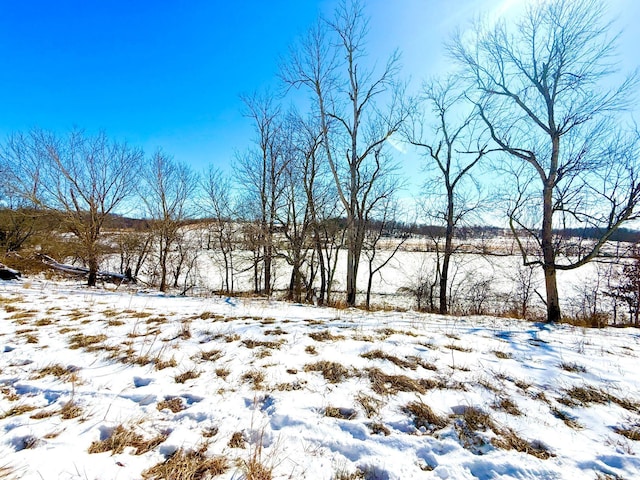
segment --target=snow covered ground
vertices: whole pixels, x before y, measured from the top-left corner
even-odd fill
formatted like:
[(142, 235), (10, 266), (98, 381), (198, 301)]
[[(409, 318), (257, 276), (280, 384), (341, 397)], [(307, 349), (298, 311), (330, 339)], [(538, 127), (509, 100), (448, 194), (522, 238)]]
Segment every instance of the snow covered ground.
[(0, 283), (0, 477), (34, 479), (123, 479), (146, 478), (296, 479), (627, 479), (640, 478), (640, 375), (640, 330), (630, 329), (587, 330), (564, 325), (552, 326), (488, 317), (446, 317), (412, 312), (340, 310), (253, 299), (171, 297), (133, 291), (89, 289), (74, 284), (31, 280)]

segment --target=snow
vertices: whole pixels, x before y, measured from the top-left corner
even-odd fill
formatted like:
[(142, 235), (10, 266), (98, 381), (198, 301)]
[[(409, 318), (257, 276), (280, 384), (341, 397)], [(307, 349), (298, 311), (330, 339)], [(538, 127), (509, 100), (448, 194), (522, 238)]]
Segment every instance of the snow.
[[(637, 368), (640, 351), (640, 331), (634, 328), (589, 330), (565, 325), (543, 325), (505, 318), (436, 316), (409, 311), (366, 312), (354, 309), (338, 310), (262, 299), (217, 297), (205, 298), (174, 297), (127, 289), (89, 289), (73, 283), (33, 280), (0, 282), (0, 466), (11, 470), (17, 479), (133, 479), (179, 450), (204, 450), (207, 456), (228, 458), (230, 468), (215, 479), (243, 479), (253, 457), (273, 470), (273, 478), (318, 479), (349, 478), (384, 479), (487, 479), (640, 478), (639, 444), (630, 438), (640, 438), (640, 379)], [(119, 452), (88, 453), (92, 442), (106, 439), (121, 425), (149, 439), (165, 434), (160, 443), (139, 456), (132, 445)], [(445, 425), (415, 423), (408, 404), (428, 405)], [(476, 408), (487, 414), (492, 424), (470, 428), (464, 416)], [(343, 376), (324, 375), (318, 362), (334, 362), (344, 367)], [(503, 441), (511, 431), (532, 448), (507, 449)], [(235, 432), (241, 432), (247, 448), (232, 447), (228, 443)], [(59, 411), (68, 403), (81, 409), (69, 419)], [(174, 412), (160, 402), (173, 400), (183, 408)], [(590, 401), (578, 395), (578, 388), (593, 395)], [(175, 380), (182, 374), (190, 374), (182, 384)], [(375, 373), (387, 381), (372, 382)]]

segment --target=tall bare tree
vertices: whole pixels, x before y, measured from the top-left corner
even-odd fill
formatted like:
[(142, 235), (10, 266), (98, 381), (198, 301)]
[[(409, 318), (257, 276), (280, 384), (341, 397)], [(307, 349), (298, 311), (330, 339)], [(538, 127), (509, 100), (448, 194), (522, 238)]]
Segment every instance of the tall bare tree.
[[(604, 2), (599, 0), (552, 0), (545, 2), (532, 2), (517, 23), (501, 21), (487, 28), (478, 27), (474, 35), (457, 35), (451, 46), (451, 53), (464, 69), (473, 87), (469, 92), (498, 149), (504, 153), (503, 168), (515, 174), (509, 198), (508, 216), (512, 231), (519, 244), (525, 265), (538, 265), (543, 269), (546, 291), (547, 321), (553, 322), (561, 319), (556, 272), (580, 267), (594, 258), (616, 229), (625, 222), (635, 218), (640, 194), (637, 142), (624, 133), (620, 112), (630, 105), (637, 78), (631, 76), (614, 87), (616, 34), (612, 33)], [(563, 240), (553, 232), (562, 227), (595, 227), (600, 233), (599, 238), (586, 250), (569, 252)]]
[[(255, 141), (256, 146), (238, 159), (236, 170), (240, 184), (244, 185), (248, 203), (255, 203), (252, 221), (257, 221), (258, 227), (254, 271), (255, 290), (270, 295), (273, 285), (274, 249), (274, 236), (277, 218), (277, 211), (282, 207), (284, 190), (282, 181), (285, 164), (282, 148), (282, 114), (271, 93), (266, 92), (243, 98), (246, 108), (245, 115), (253, 121), (256, 136)], [(258, 262), (262, 262), (263, 284), (261, 290), (258, 285)]]
[(220, 170), (211, 166), (202, 180), (203, 197), (201, 207), (208, 220), (208, 228), (213, 240), (211, 247), (221, 255), (224, 270), (223, 275), (222, 289), (227, 293), (234, 293), (234, 252), (236, 241), (236, 233), (234, 225), (234, 207), (231, 192), (231, 182)]
[(134, 186), (143, 158), (143, 152), (126, 144), (110, 141), (104, 133), (91, 137), (78, 130), (73, 131), (63, 138), (49, 132), (35, 129), (27, 133), (18, 133), (10, 137), (2, 152), (3, 163), (7, 169), (5, 183), (12, 193), (25, 199), (31, 204), (59, 215), (63, 227), (72, 232), (78, 240), (82, 250), (80, 254), (89, 269), (88, 285), (95, 286), (100, 257), (99, 240), (106, 220), (121, 207), (134, 190)]
[[(408, 141), (426, 152), (427, 167), (430, 177), (425, 187), (425, 193), (436, 201), (429, 202), (430, 210), (428, 214), (445, 225), (444, 245), (442, 256), (438, 256), (437, 273), (439, 284), (439, 313), (444, 314), (448, 313), (449, 305), (448, 293), (449, 285), (449, 270), (451, 259), (455, 251), (454, 242), (456, 227), (472, 212), (479, 207), (479, 198), (477, 185), (472, 176), (472, 171), (487, 151), (486, 144), (482, 144), (482, 136), (477, 128), (478, 116), (473, 107), (465, 98), (465, 93), (460, 82), (453, 77), (440, 81), (435, 80), (424, 85), (423, 100), (423, 108), (431, 110), (430, 115), (423, 111), (417, 112), (411, 126), (406, 129)], [(427, 126), (434, 127), (429, 131), (424, 131)], [(440, 246), (436, 244), (436, 250), (440, 253)]]
[[(158, 150), (148, 162), (142, 176), (143, 180), (140, 191), (141, 197), (146, 207), (147, 213), (151, 218), (157, 244), (158, 265), (160, 270), (159, 289), (164, 292), (168, 287), (168, 275), (171, 267), (177, 267), (170, 264), (172, 249), (176, 246), (176, 242), (190, 240), (181, 238), (180, 229), (191, 214), (190, 208), (193, 200), (193, 196), (198, 184), (198, 177), (186, 164), (176, 161), (170, 156)], [(183, 259), (183, 254), (177, 256)], [(178, 283), (175, 277), (174, 284)]]
[(312, 95), (314, 110), (318, 114), (323, 138), (323, 147), (336, 187), (339, 198), (344, 207), (347, 219), (347, 256), (346, 301), (349, 306), (356, 303), (358, 269), (366, 230), (365, 213), (372, 198), (373, 187), (394, 169), (392, 164), (379, 162), (384, 156), (374, 155), (400, 127), (408, 113), (396, 80), (399, 69), (399, 55), (395, 52), (380, 71), (369, 67), (366, 61), (366, 39), (368, 31), (368, 21), (364, 14), (363, 5), (356, 0), (344, 0), (338, 5), (333, 19), (322, 21), (308, 33), (291, 53), (290, 60), (283, 66), (282, 77), (289, 85), (306, 88)]

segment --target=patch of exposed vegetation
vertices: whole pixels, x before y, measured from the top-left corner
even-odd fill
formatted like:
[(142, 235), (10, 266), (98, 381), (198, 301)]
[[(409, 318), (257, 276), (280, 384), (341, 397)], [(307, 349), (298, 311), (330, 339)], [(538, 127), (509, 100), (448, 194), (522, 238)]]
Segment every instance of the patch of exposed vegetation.
[(145, 480), (163, 480), (167, 479), (184, 480), (204, 480), (225, 473), (229, 468), (229, 461), (224, 457), (210, 457), (206, 455), (207, 446), (206, 445), (196, 451), (187, 451), (182, 448), (179, 449), (164, 461), (143, 472), (141, 477)]
[(304, 365), (304, 371), (307, 372), (313, 371), (322, 373), (323, 377), (328, 381), (335, 384), (339, 383), (350, 376), (349, 370), (340, 363), (328, 361), (324, 360), (310, 364)]
[(100, 453), (110, 451), (114, 454), (119, 454), (123, 452), (126, 447), (133, 447), (135, 455), (140, 455), (152, 450), (166, 440), (168, 434), (164, 433), (147, 440), (140, 434), (136, 433), (133, 429), (118, 425), (105, 439), (92, 442), (87, 453)]

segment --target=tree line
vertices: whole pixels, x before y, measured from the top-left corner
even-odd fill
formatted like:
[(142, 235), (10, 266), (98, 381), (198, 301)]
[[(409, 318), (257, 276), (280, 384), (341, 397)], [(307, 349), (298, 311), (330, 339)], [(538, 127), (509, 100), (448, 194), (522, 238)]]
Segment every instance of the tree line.
[[(319, 19), (290, 49), (277, 74), (282, 89), (243, 95), (244, 112), (255, 128), (251, 146), (236, 156), (231, 176), (213, 167), (202, 175), (158, 149), (149, 159), (139, 148), (110, 140), (104, 133), (90, 137), (77, 129), (64, 136), (38, 129), (12, 134), (2, 145), (0, 157), (4, 203), (9, 207), (54, 212), (61, 225), (76, 238), (89, 271), (89, 285), (95, 284), (100, 258), (100, 238), (108, 217), (138, 203), (137, 214), (147, 218), (152, 235), (135, 248), (154, 251), (161, 290), (167, 290), (177, 256), (187, 263), (184, 222), (196, 216), (209, 218), (207, 247), (216, 251), (224, 273), (223, 290), (233, 292), (238, 249), (251, 253), (253, 291), (269, 295), (273, 291), (275, 261), (285, 261), (290, 268), (289, 298), (326, 303), (332, 298), (339, 251), (346, 251), (345, 304), (356, 305), (361, 268), (367, 268), (366, 305), (370, 303), (373, 276), (385, 266), (402, 245), (402, 235), (392, 247), (380, 248), (382, 239), (390, 235), (407, 208), (399, 202), (403, 176), (393, 151), (400, 144), (422, 155), (426, 172), (419, 210), (423, 222), (439, 225), (437, 267), (434, 273), (440, 313), (449, 312), (450, 262), (456, 251), (456, 239), (474, 213), (482, 211), (501, 216), (514, 237), (525, 265), (543, 271), (547, 321), (561, 320), (556, 271), (579, 268), (595, 258), (620, 227), (637, 218), (640, 184), (638, 176), (640, 133), (629, 121), (628, 112), (637, 106), (638, 75), (618, 76), (615, 61), (618, 33), (607, 19), (606, 3), (599, 0), (556, 0), (530, 3), (519, 19), (480, 22), (450, 37), (447, 46), (453, 70), (424, 82), (420, 93), (410, 93), (402, 77), (399, 52), (380, 60), (367, 47), (369, 24), (363, 4), (356, 0), (343, 0), (330, 17)], [(566, 231), (589, 231), (595, 239), (587, 247), (576, 249)]]

